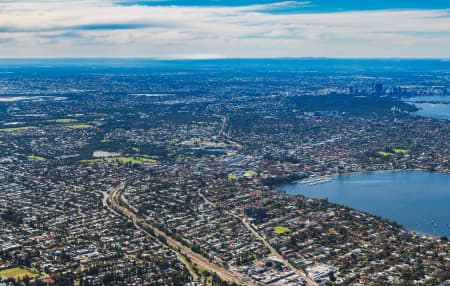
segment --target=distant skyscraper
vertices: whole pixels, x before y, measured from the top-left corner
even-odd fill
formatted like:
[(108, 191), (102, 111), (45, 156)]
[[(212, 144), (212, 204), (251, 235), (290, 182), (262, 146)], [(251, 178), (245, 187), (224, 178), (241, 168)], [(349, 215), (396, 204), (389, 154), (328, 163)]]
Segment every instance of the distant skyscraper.
[(375, 94), (378, 96), (382, 96), (383, 94), (383, 87), (382, 83), (376, 83), (375, 86)]

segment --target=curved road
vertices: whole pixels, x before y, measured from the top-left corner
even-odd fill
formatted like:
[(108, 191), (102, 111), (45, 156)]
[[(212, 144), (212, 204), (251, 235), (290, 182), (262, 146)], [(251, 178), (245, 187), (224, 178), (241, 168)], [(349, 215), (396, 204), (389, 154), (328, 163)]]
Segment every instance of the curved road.
[[(194, 263), (207, 270), (212, 273), (216, 273), (223, 280), (242, 285), (250, 285), (254, 286), (258, 285), (249, 278), (238, 272), (226, 269), (211, 262), (203, 256), (193, 251), (189, 248), (152, 225), (136, 214), (132, 207), (127, 204), (122, 198), (122, 193), (125, 189), (126, 185), (127, 184), (123, 183), (118, 186), (113, 188), (109, 191), (104, 193), (104, 197), (103, 202), (107, 208), (115, 213), (119, 213), (132, 221), (136, 227), (143, 231), (148, 235), (150, 235), (142, 226), (152, 230), (155, 236), (163, 237), (166, 241), (166, 244), (179, 254), (181, 254), (189, 258)], [(120, 202), (127, 205), (125, 207), (120, 204)]]
[[(186, 264), (182, 256), (186, 256), (194, 263), (207, 270), (212, 273), (216, 273), (222, 279), (226, 281), (233, 282), (237, 284), (254, 286), (259, 285), (248, 277), (234, 270), (226, 269), (211, 262), (206, 258), (198, 253), (194, 252), (189, 248), (144, 220), (143, 218), (137, 215), (136, 209), (129, 205), (127, 201), (122, 195), (127, 183), (122, 183), (118, 186), (113, 188), (107, 192), (103, 192), (103, 205), (115, 214), (124, 216), (131, 220), (137, 228), (141, 230), (149, 236), (158, 236), (166, 239), (166, 245), (176, 252), (181, 261)], [(293, 266), (274, 248), (270, 244), (264, 237), (257, 232), (246, 219), (228, 211), (227, 213), (240, 220), (247, 229), (270, 250), (271, 254), (281, 260), (290, 269), (305, 280), (308, 286), (315, 286), (318, 284), (303, 272)], [(224, 135), (229, 121), (228, 116), (216, 115), (217, 117), (221, 117), (223, 121), (218, 135), (227, 140), (239, 150), (244, 149), (241, 144), (232, 140)], [(214, 204), (206, 198), (203, 194), (199, 193), (206, 203), (214, 206)], [(142, 226), (152, 230), (154, 235), (149, 234)], [(189, 270), (191, 268), (187, 266)], [(120, 203), (124, 205), (123, 207)]]

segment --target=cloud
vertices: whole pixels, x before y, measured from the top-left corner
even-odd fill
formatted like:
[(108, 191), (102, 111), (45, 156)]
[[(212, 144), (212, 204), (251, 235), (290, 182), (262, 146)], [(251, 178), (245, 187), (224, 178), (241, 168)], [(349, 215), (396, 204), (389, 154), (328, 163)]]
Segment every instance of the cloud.
[(247, 6), (241, 7), (242, 12), (243, 11), (254, 11), (269, 12), (273, 12), (279, 10), (284, 11), (288, 11), (293, 9), (305, 7), (311, 4), (311, 2), (307, 1), (301, 1), (303, 2), (295, 1), (284, 1), (282, 2), (278, 2), (266, 4), (255, 4)]
[(383, 10), (322, 13), (297, 12), (310, 3), (305, 1), (288, 1), (265, 4), (229, 7), (221, 6), (161, 6), (157, 0), (153, 6), (135, 4), (123, 6), (121, 1), (101, 0), (64, 1), (58, 0), (35, 1), (0, 1), (0, 54), (4, 57), (77, 57), (81, 56), (181, 58), (226, 57), (295, 57), (310, 56), (343, 57), (450, 57), (450, 10)]
[(85, 30), (89, 31), (96, 30), (108, 30), (112, 31), (117, 30), (132, 30), (149, 28), (154, 27), (170, 27), (169, 23), (164, 24), (160, 23), (156, 23), (146, 22), (144, 23), (108, 23), (86, 24), (77, 26), (69, 27), (69, 29), (80, 30)]

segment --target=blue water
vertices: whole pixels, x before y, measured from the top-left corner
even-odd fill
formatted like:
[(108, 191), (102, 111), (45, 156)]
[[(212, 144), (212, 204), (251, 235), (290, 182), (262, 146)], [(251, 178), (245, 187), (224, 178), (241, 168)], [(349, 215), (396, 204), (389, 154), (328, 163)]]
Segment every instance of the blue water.
[(441, 119), (450, 119), (450, 96), (419, 96), (415, 97), (412, 97), (404, 100), (413, 104), (420, 109), (416, 114), (420, 116), (427, 117), (431, 117)]
[(332, 178), (332, 182), (311, 186), (298, 183), (287, 184), (279, 188), (283, 191), (292, 195), (300, 194), (310, 198), (326, 198), (332, 202), (344, 205), (398, 222), (408, 229), (437, 236), (450, 236), (450, 175), (417, 171), (406, 171), (404, 172), (394, 172), (359, 174), (338, 176)]

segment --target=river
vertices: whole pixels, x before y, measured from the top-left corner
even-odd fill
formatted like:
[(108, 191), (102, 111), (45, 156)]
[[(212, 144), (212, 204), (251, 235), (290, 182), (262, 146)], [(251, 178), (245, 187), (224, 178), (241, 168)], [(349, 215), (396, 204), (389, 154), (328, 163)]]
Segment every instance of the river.
[(280, 190), (292, 195), (300, 194), (310, 198), (326, 198), (331, 202), (344, 205), (398, 222), (408, 229), (414, 231), (437, 236), (450, 236), (450, 175), (438, 173), (433, 173), (418, 171), (404, 171), (400, 172), (382, 172), (336, 176), (331, 178), (331, 182), (314, 185), (310, 185), (299, 183), (293, 183), (281, 186)]
[(420, 110), (414, 114), (421, 116), (426, 117), (431, 117), (441, 119), (450, 119), (450, 96), (446, 96), (420, 96), (405, 98), (403, 100), (416, 106)]

